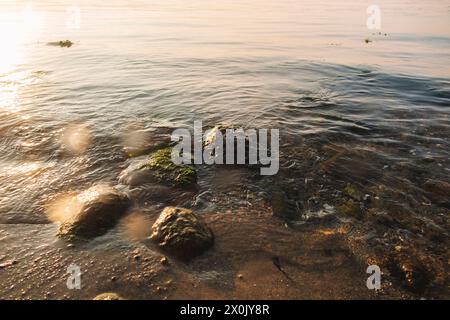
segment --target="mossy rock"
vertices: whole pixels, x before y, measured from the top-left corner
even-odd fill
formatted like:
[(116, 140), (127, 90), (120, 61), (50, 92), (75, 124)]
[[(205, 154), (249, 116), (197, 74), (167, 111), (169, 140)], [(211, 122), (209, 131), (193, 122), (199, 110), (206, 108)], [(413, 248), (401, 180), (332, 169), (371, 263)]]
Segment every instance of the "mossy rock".
[(71, 198), (62, 210), (61, 216), (64, 217), (58, 231), (57, 235), (71, 241), (76, 238), (90, 238), (102, 235), (112, 228), (123, 215), (126, 211), (130, 204), (130, 200), (127, 195), (111, 187), (98, 185), (88, 189)]
[(362, 201), (364, 197), (364, 196), (363, 192), (362, 192), (353, 185), (349, 184), (344, 188), (343, 193), (346, 195), (358, 201)]
[(355, 201), (351, 200), (348, 200), (343, 203), (337, 206), (336, 207), (337, 211), (342, 215), (351, 216), (358, 219), (362, 218), (362, 213), (363, 213), (359, 203)]
[(186, 165), (178, 165), (173, 163), (171, 158), (172, 148), (168, 147), (159, 150), (151, 154), (148, 160), (143, 161), (124, 170), (119, 177), (119, 182), (129, 185), (135, 185), (150, 182), (159, 183), (174, 186), (181, 186), (179, 187), (194, 185), (197, 180), (197, 175), (196, 171), (192, 166)]
[(103, 293), (96, 296), (93, 300), (125, 300), (121, 296), (115, 293), (107, 292), (108, 293)]
[(201, 254), (212, 246), (214, 241), (214, 236), (211, 229), (207, 226), (203, 219), (188, 209), (173, 207), (166, 207), (162, 212), (157, 220), (152, 227), (152, 232), (150, 239), (156, 243), (159, 247), (180, 259), (185, 260), (189, 260)]

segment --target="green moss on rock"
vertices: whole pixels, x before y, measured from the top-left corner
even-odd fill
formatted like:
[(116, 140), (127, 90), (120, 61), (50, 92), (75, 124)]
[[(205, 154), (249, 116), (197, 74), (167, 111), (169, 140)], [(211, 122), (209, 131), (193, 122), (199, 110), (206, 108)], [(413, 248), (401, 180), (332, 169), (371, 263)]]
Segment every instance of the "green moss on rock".
[(343, 203), (337, 206), (336, 207), (337, 211), (341, 214), (354, 217), (355, 218), (360, 219), (362, 216), (362, 211), (360, 205), (356, 202), (352, 200), (348, 200)]
[(343, 193), (346, 195), (358, 201), (359, 201), (363, 200), (364, 196), (363, 192), (362, 192), (353, 185), (349, 184), (344, 188)]
[(138, 174), (140, 173), (146, 176), (145, 180), (176, 186), (186, 186), (195, 184), (197, 180), (197, 175), (196, 171), (192, 166), (184, 165), (178, 165), (174, 163), (171, 158), (172, 148), (168, 147), (159, 150), (150, 155), (150, 159), (141, 164), (139, 167), (127, 171), (121, 175), (121, 180), (124, 182), (133, 180), (132, 179), (133, 174)]

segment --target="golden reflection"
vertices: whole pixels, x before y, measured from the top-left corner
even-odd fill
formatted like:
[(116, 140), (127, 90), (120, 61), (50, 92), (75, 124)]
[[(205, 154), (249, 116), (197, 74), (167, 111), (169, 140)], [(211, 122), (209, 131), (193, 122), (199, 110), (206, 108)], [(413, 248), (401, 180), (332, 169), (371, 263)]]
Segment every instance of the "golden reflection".
[(0, 108), (10, 112), (16, 112), (20, 111), (16, 101), (17, 93), (19, 86), (27, 75), (27, 73), (19, 72), (15, 72), (18, 65), (24, 62), (24, 54), (23, 45), (35, 40), (40, 31), (43, 20), (43, 13), (35, 11), (30, 3), (21, 11), (12, 12), (6, 11), (0, 12)]
[(110, 190), (110, 186), (99, 184), (79, 193), (73, 192), (64, 193), (60, 195), (55, 199), (51, 201), (45, 206), (46, 210), (46, 214), (50, 221), (57, 222), (64, 222), (69, 220), (77, 215), (81, 210), (85, 204), (98, 198), (103, 192)]
[(50, 221), (55, 222), (62, 222), (66, 221), (70, 218), (77, 212), (78, 212), (81, 207), (81, 203), (77, 201), (76, 202), (77, 198), (75, 193), (69, 193), (58, 196), (58, 198), (49, 203), (46, 207), (46, 214)]
[(121, 226), (123, 232), (128, 239), (132, 241), (141, 241), (146, 239), (150, 235), (151, 231), (152, 224), (150, 220), (142, 213), (138, 212), (134, 212), (129, 215), (123, 219)]
[(124, 149), (129, 156), (133, 156), (140, 155), (145, 150), (148, 145), (149, 137), (148, 133), (141, 128), (137, 125), (128, 127), (126, 131), (122, 137)]

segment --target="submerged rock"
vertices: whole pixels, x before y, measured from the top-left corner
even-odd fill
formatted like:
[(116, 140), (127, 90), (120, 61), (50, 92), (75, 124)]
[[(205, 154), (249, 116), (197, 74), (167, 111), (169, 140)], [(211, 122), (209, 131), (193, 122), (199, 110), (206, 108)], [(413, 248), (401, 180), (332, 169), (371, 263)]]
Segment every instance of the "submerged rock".
[(446, 181), (434, 180), (430, 179), (425, 182), (424, 188), (427, 193), (427, 197), (437, 205), (443, 207), (450, 208), (450, 183), (444, 182)]
[[(263, 152), (257, 149), (263, 147), (257, 144), (256, 130), (255, 133), (252, 145), (250, 138), (243, 129), (238, 127), (229, 125), (228, 126), (220, 125), (209, 129), (205, 134), (203, 143), (204, 153), (207, 153), (214, 161), (214, 163), (221, 163), (225, 164), (228, 156), (233, 155), (233, 164), (244, 165), (256, 168), (260, 166), (259, 159), (259, 152)], [(227, 147), (227, 140), (231, 138), (232, 149), (232, 153), (228, 154)], [(239, 163), (239, 159), (238, 154), (242, 157), (240, 160), (244, 163)]]
[(211, 230), (206, 224), (202, 218), (191, 211), (187, 209), (174, 207), (166, 207), (162, 212), (152, 228), (152, 232), (150, 239), (156, 243), (162, 248), (180, 259), (187, 260), (199, 255), (211, 247), (214, 241), (214, 236)]
[(72, 46), (73, 44), (73, 42), (69, 40), (63, 40), (61, 41), (50, 42), (46, 44), (48, 45), (53, 46), (67, 47), (68, 48)]
[(343, 193), (346, 195), (358, 201), (362, 201), (364, 198), (364, 193), (363, 193), (358, 189), (354, 186), (350, 184), (349, 184), (344, 188)]
[(391, 258), (389, 262), (389, 268), (394, 276), (401, 281), (404, 286), (411, 291), (417, 293), (422, 293), (425, 291), (431, 280), (431, 277), (427, 269), (416, 259), (406, 254), (401, 254)]
[(336, 211), (334, 207), (327, 204), (324, 204), (322, 209), (315, 211), (313, 211), (307, 210), (302, 213), (302, 220), (310, 222), (323, 223), (334, 221), (336, 219), (335, 215), (335, 211)]
[(172, 162), (171, 156), (172, 148), (168, 146), (167, 148), (161, 149), (151, 154), (150, 158), (132, 165), (122, 172), (119, 177), (119, 182), (128, 185), (134, 186), (148, 182), (166, 184), (173, 186), (186, 186), (195, 184), (197, 180), (197, 175), (196, 171), (192, 166), (184, 165), (177, 165)]
[(298, 213), (296, 204), (291, 199), (290, 201), (284, 191), (280, 190), (275, 190), (272, 195), (270, 202), (272, 209), (273, 215), (280, 218), (287, 220), (294, 220), (299, 218), (299, 213)]
[(337, 206), (336, 205), (336, 209), (341, 215), (351, 216), (358, 219), (362, 218), (362, 214), (363, 214), (361, 207), (359, 203), (352, 200), (348, 200), (343, 203)]
[(109, 293), (103, 293), (96, 296), (93, 300), (125, 300), (121, 296), (115, 293), (107, 292)]
[(58, 236), (71, 238), (76, 237), (89, 238), (101, 235), (112, 228), (130, 205), (130, 200), (127, 195), (111, 187), (105, 186), (95, 186), (86, 190), (71, 198), (65, 206), (61, 215), (64, 218), (58, 230)]

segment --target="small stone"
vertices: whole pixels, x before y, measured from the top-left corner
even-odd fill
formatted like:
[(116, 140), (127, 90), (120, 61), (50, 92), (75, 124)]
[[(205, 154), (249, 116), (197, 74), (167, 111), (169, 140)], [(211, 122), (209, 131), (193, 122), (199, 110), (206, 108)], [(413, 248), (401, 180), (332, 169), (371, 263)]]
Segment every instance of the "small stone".
[(6, 261), (0, 264), (0, 269), (15, 265), (17, 262), (17, 260), (12, 259), (7, 261)]
[(96, 296), (93, 300), (124, 300), (121, 296), (115, 293), (107, 292), (109, 293), (103, 293)]
[(162, 286), (157, 286), (156, 290), (159, 292), (165, 292), (166, 290), (166, 288)]
[(168, 263), (168, 259), (166, 257), (162, 257), (160, 260), (160, 263), (164, 265), (167, 265)]

